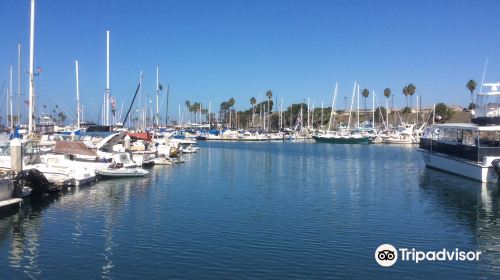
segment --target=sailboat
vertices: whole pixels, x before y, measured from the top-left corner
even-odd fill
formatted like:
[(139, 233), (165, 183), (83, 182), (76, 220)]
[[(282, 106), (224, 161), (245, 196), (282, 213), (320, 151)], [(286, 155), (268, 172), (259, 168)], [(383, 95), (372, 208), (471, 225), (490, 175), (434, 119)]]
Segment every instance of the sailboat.
[[(365, 136), (358, 132), (349, 130), (351, 118), (352, 109), (356, 91), (356, 83), (355, 81), (354, 86), (349, 118), (348, 126), (347, 130), (330, 131), (331, 123), (329, 125), (329, 129), (326, 133), (322, 133), (312, 136), (316, 142), (323, 142), (337, 144), (368, 144), (370, 141), (369, 137)], [(330, 119), (330, 122), (334, 114), (335, 108), (335, 102), (338, 88), (338, 84), (336, 83), (333, 99), (332, 108)], [(359, 106), (359, 84), (357, 89), (358, 99), (358, 108)], [(358, 123), (359, 121), (359, 109), (358, 111)]]

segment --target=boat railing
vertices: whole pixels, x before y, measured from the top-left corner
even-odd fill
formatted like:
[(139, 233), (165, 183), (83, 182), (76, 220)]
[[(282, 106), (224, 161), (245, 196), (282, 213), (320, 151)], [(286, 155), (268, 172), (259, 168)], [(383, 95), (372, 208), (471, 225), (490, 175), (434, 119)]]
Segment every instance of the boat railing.
[(419, 144), (419, 148), (433, 152), (444, 154), (472, 161), (478, 162), (483, 159), (479, 157), (479, 151), (478, 147), (474, 146), (467, 145), (446, 143), (435, 139), (427, 138), (421, 138)]

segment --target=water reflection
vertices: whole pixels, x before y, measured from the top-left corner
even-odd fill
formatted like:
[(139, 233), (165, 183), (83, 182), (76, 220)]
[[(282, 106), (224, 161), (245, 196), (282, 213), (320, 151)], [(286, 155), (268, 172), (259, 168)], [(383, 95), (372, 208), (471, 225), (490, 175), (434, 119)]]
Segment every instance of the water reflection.
[(3, 244), (6, 240), (11, 239), (8, 260), (9, 266), (15, 269), (23, 272), (27, 276), (32, 279), (36, 279), (41, 273), (38, 263), (40, 242), (39, 241), (40, 232), (42, 228), (42, 211), (59, 198), (57, 196), (50, 196), (41, 198), (32, 198), (26, 201), (20, 209), (11, 210), (6, 213), (4, 212), (0, 218), (0, 244)]
[[(43, 229), (45, 238), (44, 245), (46, 250), (61, 252), (59, 257), (64, 259), (64, 247), (61, 243), (61, 237), (68, 237), (73, 247), (78, 249), (75, 258), (88, 258), (88, 246), (98, 247), (100, 242), (102, 261), (101, 278), (112, 278), (114, 265), (113, 259), (115, 247), (119, 245), (114, 240), (116, 227), (122, 223), (121, 216), (131, 197), (140, 197), (148, 194), (151, 179), (148, 177), (125, 180), (104, 181), (91, 186), (74, 187), (59, 195), (44, 197), (34, 197), (26, 200), (21, 208), (2, 209), (0, 217), (0, 248), (7, 245), (4, 249), (8, 254), (8, 261), (9, 270), (24, 273), (26, 277), (33, 279), (41, 278), (42, 270), (39, 265), (40, 253), (40, 235)], [(5, 268), (0, 273), (0, 278), (4, 280), (3, 274), (8, 272)], [(49, 272), (57, 275), (57, 270)], [(51, 212), (44, 220), (47, 211)], [(45, 276), (48, 271), (42, 271)], [(58, 219), (54, 218), (55, 212)], [(95, 228), (100, 226), (100, 230)], [(94, 221), (103, 221), (98, 223)]]
[(474, 181), (461, 177), (431, 169), (427, 169), (422, 174), (420, 180), (420, 187), (425, 195), (434, 199), (436, 203), (437, 211), (449, 214), (448, 216), (453, 218), (457, 225), (463, 226), (471, 232), (471, 235), (474, 239), (478, 250), (482, 251), (482, 259), (480, 265), (482, 271), (488, 271), (500, 274), (500, 226), (499, 222), (500, 198), (500, 186), (496, 184), (490, 184)]

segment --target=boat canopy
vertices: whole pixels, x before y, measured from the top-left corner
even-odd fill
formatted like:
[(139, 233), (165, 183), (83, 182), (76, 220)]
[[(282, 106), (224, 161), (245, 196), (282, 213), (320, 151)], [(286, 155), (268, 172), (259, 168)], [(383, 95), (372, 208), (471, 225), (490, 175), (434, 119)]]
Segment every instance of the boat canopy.
[(78, 155), (89, 156), (93, 156), (97, 157), (97, 156), (96, 152), (90, 149), (82, 142), (59, 141), (58, 141), (57, 140), (54, 148), (54, 152), (60, 154), (67, 154)]
[(127, 135), (133, 139), (135, 139), (147, 141), (149, 142), (152, 141), (152, 134), (147, 132), (137, 132), (135, 133), (131, 132), (127, 132), (126, 135)]

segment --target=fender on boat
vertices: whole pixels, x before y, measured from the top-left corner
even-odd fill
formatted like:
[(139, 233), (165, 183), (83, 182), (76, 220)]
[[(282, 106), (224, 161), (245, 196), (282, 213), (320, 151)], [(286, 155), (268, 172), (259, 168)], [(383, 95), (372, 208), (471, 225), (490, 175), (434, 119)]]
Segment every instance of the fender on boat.
[(496, 159), (491, 162), (491, 163), (494, 169), (494, 170), (499, 177), (500, 175), (500, 159)]

